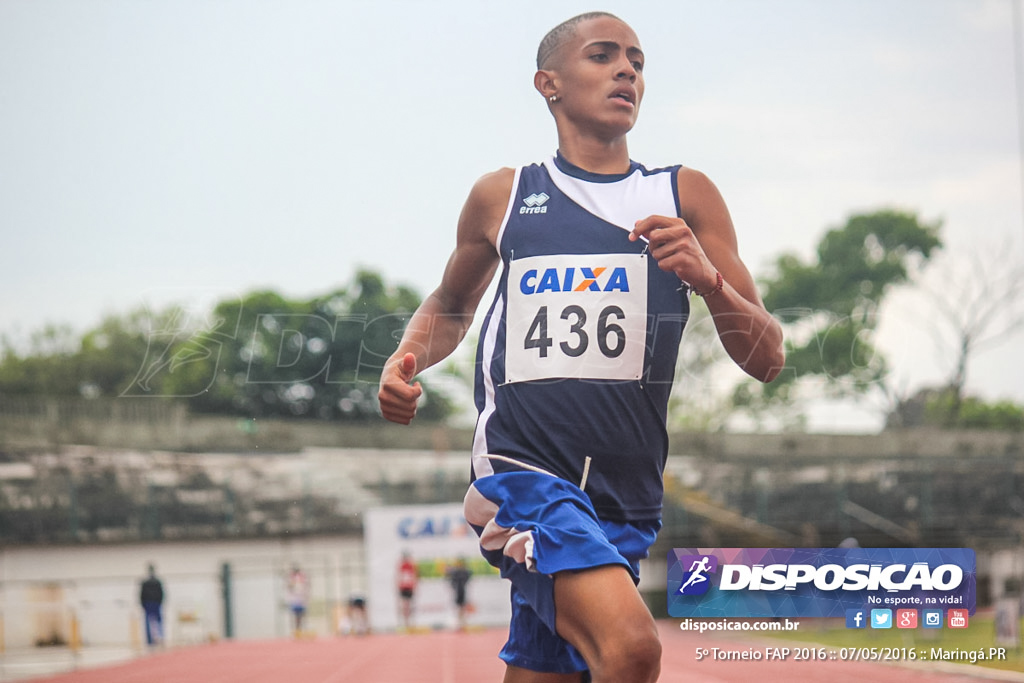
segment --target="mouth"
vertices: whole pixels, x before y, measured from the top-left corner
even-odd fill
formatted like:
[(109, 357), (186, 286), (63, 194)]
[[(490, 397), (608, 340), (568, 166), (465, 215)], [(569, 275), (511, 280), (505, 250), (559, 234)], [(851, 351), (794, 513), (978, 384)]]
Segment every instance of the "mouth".
[(635, 106), (636, 102), (635, 92), (630, 89), (622, 89), (614, 91), (610, 96), (610, 99), (617, 99)]

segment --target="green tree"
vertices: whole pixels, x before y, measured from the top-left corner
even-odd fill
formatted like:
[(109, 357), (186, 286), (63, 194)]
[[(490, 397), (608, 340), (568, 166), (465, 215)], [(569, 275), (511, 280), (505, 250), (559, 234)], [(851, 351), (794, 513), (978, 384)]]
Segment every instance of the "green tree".
[(50, 324), (31, 336), (27, 350), (20, 352), (5, 338), (0, 356), (0, 394), (38, 395), (43, 394), (68, 395), (77, 390), (77, 379), (74, 367), (74, 356), (78, 345), (70, 326)]
[(1024, 431), (1024, 406), (1009, 400), (986, 401), (976, 396), (963, 394), (962, 389), (947, 385), (939, 387), (922, 389), (898, 404), (888, 416), (888, 427), (906, 427), (927, 426), (951, 429), (971, 429)]
[[(221, 300), (208, 314), (198, 316), (177, 306), (156, 313), (141, 309), (123, 316), (111, 316), (77, 340), (67, 327), (50, 326), (34, 336), (27, 352), (19, 353), (5, 341), (0, 358), (0, 394), (72, 396), (173, 397), (187, 400), (193, 410), (255, 417), (275, 415), (364, 420), (377, 415), (376, 389), (383, 363), (395, 349), (408, 318), (420, 303), (419, 296), (409, 287), (389, 285), (376, 271), (360, 270), (349, 285), (310, 299), (290, 299), (270, 290), (252, 292), (243, 297)], [(452, 409), (444, 395), (425, 380), (425, 400), (420, 412), (421, 419), (441, 419)]]
[[(242, 298), (222, 301), (214, 308), (211, 323), (184, 339), (171, 337), (165, 348), (153, 355), (144, 374), (152, 391), (187, 398), (196, 410), (256, 416), (275, 415), (351, 419), (363, 419), (377, 415), (376, 387), (383, 364), (394, 350), (410, 315), (419, 304), (419, 297), (408, 287), (388, 286), (378, 273), (362, 269), (348, 286), (308, 300), (290, 300), (270, 290), (251, 293)], [(446, 416), (450, 407), (441, 394), (425, 386), (428, 397), (421, 416), (428, 419)]]
[[(957, 420), (954, 426), (967, 429), (988, 429), (1018, 431), (1024, 430), (1024, 406), (1008, 400), (987, 402), (975, 396), (960, 397), (956, 398), (959, 402)], [(939, 410), (940, 415), (945, 411)]]
[(806, 261), (791, 253), (778, 257), (773, 274), (763, 281), (764, 305), (783, 322), (786, 331), (787, 365), (781, 376), (769, 385), (740, 384), (733, 396), (738, 406), (755, 409), (794, 401), (801, 380), (816, 377), (824, 380), (827, 392), (836, 396), (859, 396), (875, 388), (892, 393), (886, 382), (889, 367), (873, 343), (880, 303), (893, 287), (908, 283), (941, 245), (939, 234), (941, 222), (925, 223), (912, 213), (893, 210), (852, 215), (843, 226), (829, 230), (818, 244), (813, 260)]
[(147, 352), (153, 330), (162, 326), (165, 319), (176, 315), (171, 311), (155, 314), (145, 309), (139, 309), (123, 316), (109, 315), (95, 328), (76, 338), (70, 327), (50, 325), (32, 336), (27, 352), (19, 353), (10, 344), (6, 344), (0, 362), (0, 392), (12, 395), (86, 396), (90, 397), (117, 396), (131, 380)]
[(89, 331), (82, 336), (75, 360), (79, 383), (79, 391), (87, 396), (118, 396), (135, 374), (146, 356), (152, 336), (169, 324), (179, 315), (179, 308), (173, 307), (162, 312), (153, 313), (146, 309), (138, 309), (124, 316), (110, 316), (104, 319), (98, 327)]

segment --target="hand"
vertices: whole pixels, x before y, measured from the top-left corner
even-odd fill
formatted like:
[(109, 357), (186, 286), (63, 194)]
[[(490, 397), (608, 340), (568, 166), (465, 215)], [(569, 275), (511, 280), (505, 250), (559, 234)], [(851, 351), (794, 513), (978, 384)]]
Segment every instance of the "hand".
[(629, 237), (631, 242), (645, 237), (649, 244), (650, 253), (663, 271), (674, 273), (695, 292), (709, 292), (717, 286), (717, 270), (705, 254), (692, 230), (683, 219), (656, 215), (637, 221)]
[(408, 425), (415, 416), (419, 397), (423, 394), (420, 382), (410, 383), (416, 373), (416, 356), (410, 352), (400, 358), (389, 360), (382, 372), (378, 396), (382, 414), (389, 421)]

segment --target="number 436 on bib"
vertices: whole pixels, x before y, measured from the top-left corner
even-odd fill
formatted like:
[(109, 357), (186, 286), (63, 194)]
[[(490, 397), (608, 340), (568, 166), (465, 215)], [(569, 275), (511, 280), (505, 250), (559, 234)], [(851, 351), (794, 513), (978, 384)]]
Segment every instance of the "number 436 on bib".
[(560, 378), (634, 380), (642, 377), (647, 325), (647, 256), (640, 254), (540, 255), (510, 262), (507, 292), (506, 330), (506, 383)]

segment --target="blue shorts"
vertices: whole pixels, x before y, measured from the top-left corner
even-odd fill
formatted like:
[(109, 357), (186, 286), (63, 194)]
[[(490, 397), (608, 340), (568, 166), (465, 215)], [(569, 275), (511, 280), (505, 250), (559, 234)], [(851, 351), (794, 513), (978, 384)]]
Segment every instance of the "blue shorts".
[(659, 520), (629, 523), (604, 521), (598, 518), (588, 496), (575, 485), (551, 475), (528, 471), (492, 474), (478, 479), (470, 486), (465, 499), (465, 517), (480, 536), (482, 555), (511, 582), (512, 617), (509, 638), (500, 656), (507, 664), (539, 672), (570, 673), (588, 670), (587, 664), (573, 646), (555, 633), (554, 573), (620, 564), (630, 572), (635, 582), (639, 580), (639, 560), (645, 558), (660, 528)]

